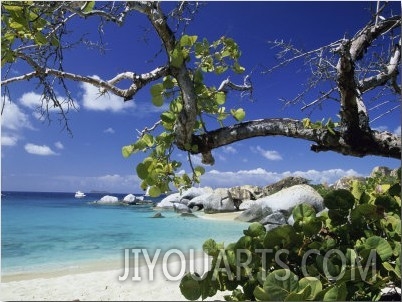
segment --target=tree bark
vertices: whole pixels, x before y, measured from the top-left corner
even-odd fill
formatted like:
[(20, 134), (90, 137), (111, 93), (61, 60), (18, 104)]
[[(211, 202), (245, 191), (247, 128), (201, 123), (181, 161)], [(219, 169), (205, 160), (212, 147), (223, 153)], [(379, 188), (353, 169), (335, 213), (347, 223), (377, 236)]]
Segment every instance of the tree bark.
[(271, 119), (264, 119), (245, 122), (211, 131), (202, 135), (194, 135), (192, 144), (198, 146), (198, 151), (193, 153), (209, 154), (211, 150), (239, 141), (255, 137), (274, 136), (283, 136), (307, 140), (316, 143), (311, 146), (311, 150), (315, 152), (326, 151), (332, 151), (340, 153), (344, 155), (350, 155), (360, 157), (371, 155), (396, 158), (401, 158), (401, 137), (388, 132), (371, 131), (371, 136), (372, 140), (370, 144), (364, 144), (359, 146), (347, 144), (341, 136), (339, 131), (335, 131), (335, 135), (326, 129), (308, 129), (304, 127), (302, 122), (298, 120), (283, 118), (273, 118)]

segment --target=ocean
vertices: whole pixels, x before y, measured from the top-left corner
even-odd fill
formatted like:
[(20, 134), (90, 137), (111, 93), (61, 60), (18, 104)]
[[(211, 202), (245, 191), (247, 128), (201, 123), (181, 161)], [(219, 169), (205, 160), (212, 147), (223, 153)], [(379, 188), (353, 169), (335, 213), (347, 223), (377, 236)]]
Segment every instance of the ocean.
[(3, 192), (1, 199), (1, 266), (2, 274), (8, 274), (44, 271), (58, 270), (68, 267), (74, 267), (90, 262), (122, 260), (125, 249), (147, 249), (150, 255), (158, 249), (165, 251), (172, 249), (178, 249), (185, 254), (191, 249), (201, 252), (204, 241), (211, 238), (226, 245), (237, 240), (249, 224), (235, 221), (219, 221), (188, 217), (183, 217), (171, 210), (161, 210), (162, 215), (166, 218), (151, 218), (156, 212), (153, 206), (163, 198), (149, 198), (154, 204), (122, 206), (124, 205), (101, 205), (93, 203), (105, 195), (113, 195), (122, 200), (126, 194), (119, 194), (89, 193), (83, 198), (75, 198), (73, 193), (27, 192)]

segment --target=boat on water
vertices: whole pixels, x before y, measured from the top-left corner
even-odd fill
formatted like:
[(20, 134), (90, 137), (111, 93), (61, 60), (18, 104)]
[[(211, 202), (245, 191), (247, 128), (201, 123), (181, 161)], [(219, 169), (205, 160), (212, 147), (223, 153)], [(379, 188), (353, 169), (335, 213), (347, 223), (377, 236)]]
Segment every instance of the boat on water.
[(142, 196), (146, 197), (150, 197), (149, 193), (150, 187), (151, 186), (148, 186), (144, 195)]
[(85, 193), (81, 192), (82, 191), (77, 191), (75, 194), (75, 198), (82, 198), (86, 196)]

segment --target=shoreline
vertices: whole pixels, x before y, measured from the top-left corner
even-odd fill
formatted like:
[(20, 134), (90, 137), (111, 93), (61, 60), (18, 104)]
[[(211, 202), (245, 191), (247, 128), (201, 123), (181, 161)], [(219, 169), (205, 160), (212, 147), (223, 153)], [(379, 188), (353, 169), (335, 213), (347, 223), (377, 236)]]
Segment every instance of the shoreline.
[(216, 213), (210, 214), (206, 214), (203, 212), (199, 214), (195, 214), (200, 218), (209, 220), (222, 221), (227, 221), (242, 222), (235, 219), (235, 218), (240, 215), (243, 211), (235, 211), (233, 212)]
[[(198, 272), (201, 276), (210, 266), (210, 257), (196, 253), (192, 255), (186, 255), (184, 259), (171, 256), (165, 261), (160, 259), (151, 265), (144, 265), (145, 261), (136, 267), (131, 262), (128, 268), (123, 267), (111, 269), (99, 270), (100, 266), (94, 271), (82, 271), (59, 276), (47, 275), (38, 276), (33, 279), (18, 280), (5, 282), (2, 277), (0, 300), (4, 301), (17, 300), (22, 301), (33, 300), (40, 301), (51, 300), (55, 301), (59, 300), (82, 301), (86, 300), (97, 301), (111, 300), (118, 301), (183, 301), (187, 300), (182, 295), (179, 287), (181, 279), (187, 271)], [(230, 292), (219, 292), (213, 297), (205, 300), (224, 300), (224, 296)]]
[[(146, 260), (143, 254), (138, 254), (139, 261), (135, 263), (133, 251), (128, 251), (118, 259), (81, 260), (74, 263), (65, 263), (64, 267), (54, 268), (43, 268), (34, 271), (8, 272), (1, 271), (1, 287), (0, 301), (23, 301), (32, 300), (43, 301), (47, 300), (94, 301), (106, 300), (113, 301), (186, 301), (179, 288), (180, 282), (185, 273), (189, 271), (195, 271), (202, 275), (210, 265), (210, 261), (200, 245), (199, 250), (192, 250), (192, 252), (183, 253), (178, 249), (171, 249), (169, 256), (167, 251), (161, 251), (156, 260), (154, 255), (150, 255)], [(238, 212), (206, 214), (202, 211), (194, 214), (201, 219), (220, 221), (237, 221), (233, 219), (242, 212)], [(224, 302), (224, 295), (231, 293), (227, 291), (218, 293), (213, 297), (206, 299), (206, 301), (220, 300)], [(125, 280), (118, 280), (126, 276), (126, 271), (130, 272)], [(125, 256), (130, 260), (126, 262)]]

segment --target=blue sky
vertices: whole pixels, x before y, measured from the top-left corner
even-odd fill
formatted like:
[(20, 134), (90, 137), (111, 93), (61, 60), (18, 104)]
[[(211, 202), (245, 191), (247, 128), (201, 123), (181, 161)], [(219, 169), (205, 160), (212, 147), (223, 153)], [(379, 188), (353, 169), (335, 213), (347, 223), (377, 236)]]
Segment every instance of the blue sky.
[[(125, 193), (140, 193), (139, 180), (135, 173), (135, 167), (144, 157), (140, 154), (126, 159), (121, 154), (121, 147), (135, 141), (138, 130), (152, 126), (158, 119), (162, 109), (152, 106), (148, 87), (142, 90), (133, 101), (124, 103), (122, 99), (111, 95), (99, 97), (97, 89), (87, 84), (67, 83), (75, 101), (77, 110), (70, 110), (68, 117), (73, 136), (64, 130), (57, 113), (52, 112), (50, 123), (39, 118), (37, 108), (40, 103), (41, 92), (34, 79), (29, 82), (20, 82), (9, 86), (12, 102), (7, 102), (2, 118), (1, 151), (2, 190), (31, 191), (59, 191), (66, 192), (100, 190)], [(251, 75), (254, 88), (252, 101), (234, 94), (228, 98), (228, 107), (245, 108), (247, 120), (278, 117), (303, 118), (307, 114), (300, 111), (300, 105), (284, 108), (279, 98), (293, 98), (302, 90), (308, 76), (297, 63), (269, 75), (263, 75), (261, 66), (271, 66), (275, 64), (275, 50), (266, 42), (276, 40), (291, 41), (297, 46), (306, 50), (314, 49), (339, 39), (345, 35), (349, 37), (368, 22), (371, 15), (368, 6), (374, 7), (376, 2), (206, 2), (187, 29), (187, 33), (212, 41), (224, 35), (235, 39), (242, 50), (241, 63)], [(325, 182), (331, 183), (345, 175), (368, 175), (375, 166), (383, 165), (395, 168), (401, 163), (397, 160), (370, 156), (360, 158), (345, 156), (332, 152), (312, 153), (309, 142), (289, 138), (273, 137), (262, 137), (239, 142), (213, 151), (216, 161), (214, 166), (205, 166), (207, 172), (202, 178), (201, 186), (226, 187), (244, 184), (266, 185), (287, 176), (294, 175), (306, 177), (316, 183)], [(106, 45), (106, 53), (100, 54), (98, 50), (79, 45), (74, 49), (65, 51), (64, 69), (70, 72), (109, 79), (118, 73), (125, 71), (143, 72), (151, 70), (166, 61), (164, 55), (154, 56), (160, 50), (160, 43), (153, 32), (145, 34), (150, 27), (145, 18), (136, 14), (120, 28), (112, 24), (105, 25), (103, 40)], [(371, 127), (400, 133), (400, 109), (374, 122)], [(95, 20), (88, 23), (78, 20), (69, 27), (76, 36), (87, 32), (87, 38), (93, 41), (99, 38)], [(337, 110), (336, 104), (328, 102), (323, 108), (312, 113), (311, 120), (320, 120), (336, 114)], [(26, 70), (23, 65), (16, 64), (12, 71), (16, 76)], [(174, 156), (185, 162), (188, 157), (185, 153), (175, 151)], [(217, 87), (226, 76), (211, 79)], [(400, 13), (400, 3), (394, 1), (395, 13)], [(380, 113), (376, 111), (369, 113), (372, 118)], [(242, 82), (241, 78), (233, 76), (232, 80)], [(199, 157), (193, 156), (194, 162), (200, 163)], [(56, 91), (62, 96), (63, 90), (56, 87)]]

